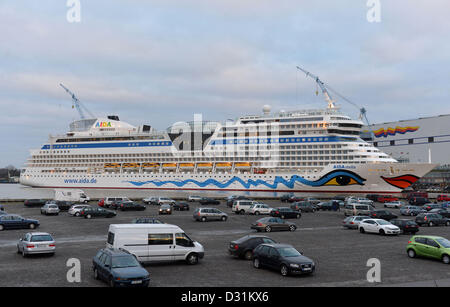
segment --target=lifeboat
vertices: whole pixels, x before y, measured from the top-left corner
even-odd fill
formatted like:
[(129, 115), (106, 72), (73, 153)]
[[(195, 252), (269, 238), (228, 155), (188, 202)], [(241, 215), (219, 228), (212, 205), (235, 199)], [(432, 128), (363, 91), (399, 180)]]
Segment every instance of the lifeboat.
[(122, 166), (124, 168), (138, 168), (140, 167), (140, 163), (123, 163)]
[(247, 168), (251, 167), (251, 163), (249, 162), (237, 162), (236, 164), (235, 162), (235, 167), (240, 168)]
[(177, 166), (177, 164), (175, 163), (163, 163), (163, 168), (176, 168)]
[(197, 167), (200, 168), (212, 168), (212, 163), (197, 163)]
[(218, 162), (220, 163), (216, 163), (216, 167), (223, 168), (231, 168), (232, 164), (231, 162)]
[(194, 167), (194, 163), (181, 163), (179, 164), (180, 168), (192, 168)]
[(119, 168), (121, 167), (120, 163), (105, 163), (104, 166), (104, 168)]
[(144, 168), (156, 168), (160, 166), (159, 163), (143, 163), (142, 166)]

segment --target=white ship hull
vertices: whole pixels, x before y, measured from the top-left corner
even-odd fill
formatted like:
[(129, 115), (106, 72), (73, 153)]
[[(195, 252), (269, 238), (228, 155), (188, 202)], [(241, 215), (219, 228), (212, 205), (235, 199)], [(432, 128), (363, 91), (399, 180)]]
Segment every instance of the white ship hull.
[(217, 173), (117, 173), (89, 174), (78, 176), (59, 174), (51, 174), (37, 177), (24, 175), (20, 177), (20, 183), (24, 185), (41, 188), (72, 188), (82, 189), (92, 198), (98, 198), (118, 195), (138, 198), (156, 195), (179, 197), (195, 194), (202, 196), (223, 197), (230, 194), (241, 194), (253, 197), (277, 197), (286, 193), (305, 194), (321, 197), (330, 197), (335, 195), (388, 194), (397, 194), (434, 168), (436, 164), (370, 163), (350, 166), (335, 164), (329, 165), (319, 173), (298, 174), (292, 173), (245, 174)]

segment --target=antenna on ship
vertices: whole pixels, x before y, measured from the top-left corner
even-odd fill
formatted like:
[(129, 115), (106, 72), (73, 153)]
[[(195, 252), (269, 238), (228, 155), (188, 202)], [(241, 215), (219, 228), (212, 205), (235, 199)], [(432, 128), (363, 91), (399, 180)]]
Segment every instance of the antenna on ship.
[(61, 83), (59, 84), (69, 95), (70, 93), (73, 102), (72, 107), (72, 108), (76, 107), (81, 119), (85, 119), (85, 115), (84, 114), (83, 109), (92, 117), (90, 118), (95, 118), (95, 116), (83, 105), (81, 103), (74, 93), (73, 93), (66, 87)]
[[(317, 84), (321, 89), (325, 97), (325, 99), (328, 103), (328, 108), (335, 108), (335, 105), (327, 89), (328, 89), (345, 101), (359, 109), (360, 113), (359, 117), (362, 121), (364, 118), (368, 126), (370, 126), (370, 124), (367, 117), (367, 110), (363, 107), (358, 106), (357, 104), (351, 101), (342, 95), (340, 94), (328, 85), (321, 81), (318, 77), (303, 69), (298, 66), (297, 65), (297, 69), (305, 73), (307, 77), (309, 76), (315, 80)], [(316, 90), (316, 94), (318, 93)]]

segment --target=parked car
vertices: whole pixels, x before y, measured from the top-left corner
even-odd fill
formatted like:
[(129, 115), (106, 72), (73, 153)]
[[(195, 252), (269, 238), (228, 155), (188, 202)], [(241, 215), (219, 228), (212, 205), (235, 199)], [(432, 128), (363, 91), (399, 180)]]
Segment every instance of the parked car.
[(60, 211), (68, 211), (70, 208), (74, 203), (70, 201), (52, 200), (50, 200), (45, 203), (47, 204), (52, 204), (57, 205)]
[(406, 216), (416, 216), (421, 213), (425, 213), (426, 211), (426, 210), (422, 208), (417, 206), (412, 206), (408, 205), (406, 206), (402, 206), (400, 209), (400, 214)]
[(47, 200), (43, 199), (29, 199), (24, 201), (24, 206), (27, 207), (40, 207), (44, 206)]
[(225, 213), (215, 208), (197, 208), (194, 212), (193, 216), (194, 220), (199, 221), (205, 222), (207, 221), (218, 220), (225, 221), (228, 219), (228, 215)]
[(259, 245), (265, 243), (271, 244), (272, 243), (276, 243), (274, 240), (266, 236), (254, 235), (247, 235), (236, 240), (230, 242), (228, 249), (230, 255), (240, 258), (243, 258), (247, 260), (252, 260), (253, 256), (253, 250)]
[(219, 200), (211, 199), (213, 198), (204, 197), (198, 202), (202, 205), (220, 205), (220, 201)]
[(188, 203), (186, 202), (177, 202), (172, 206), (173, 210), (182, 211), (189, 211), (190, 209), (190, 207)]
[(361, 221), (358, 226), (358, 230), (362, 233), (377, 233), (383, 235), (398, 235), (400, 232), (400, 228), (383, 219), (366, 219), (362, 221)]
[(157, 205), (158, 203), (158, 199), (160, 198), (156, 197), (148, 197), (150, 198), (145, 198), (142, 200), (145, 204), (150, 205)]
[(231, 208), (235, 200), (251, 200), (249, 199), (245, 196), (239, 195), (232, 195), (228, 197), (227, 197), (226, 201), (226, 205)]
[(446, 264), (450, 264), (450, 241), (446, 238), (435, 236), (413, 236), (409, 241), (406, 249), (407, 253), (410, 258), (414, 258), (418, 256), (440, 260)]
[(367, 193), (366, 198), (375, 202), (376, 201), (378, 201), (378, 197), (381, 195), (378, 194), (368, 194)]
[(287, 201), (291, 203), (294, 202), (306, 201), (305, 200), (305, 198), (304, 197), (294, 196), (296, 195), (291, 195)]
[(358, 226), (361, 221), (366, 219), (370, 219), (370, 217), (368, 216), (351, 216), (344, 219), (343, 224), (344, 227), (350, 229), (358, 229)]
[(420, 206), (426, 204), (431, 202), (427, 199), (429, 198), (421, 197), (413, 197), (409, 199), (409, 204), (415, 206)]
[(301, 212), (297, 211), (295, 211), (292, 209), (288, 207), (277, 207), (279, 208), (275, 208), (270, 212), (270, 216), (276, 217), (280, 217), (283, 219), (295, 218), (298, 219), (301, 217)]
[(58, 215), (60, 211), (59, 207), (55, 204), (45, 204), (42, 208), (41, 206), (40, 213), (43, 215)]
[(6, 211), (5, 210), (4, 206), (0, 204), (0, 211), (2, 212)]
[(279, 271), (282, 276), (306, 274), (313, 274), (315, 270), (315, 262), (298, 251), (293, 246), (286, 244), (262, 244), (255, 248), (253, 259), (253, 267), (258, 268), (267, 267)]
[(414, 221), (406, 219), (394, 219), (390, 221), (392, 224), (400, 228), (401, 232), (404, 234), (410, 233), (413, 234), (417, 233), (419, 230), (419, 225)]
[(313, 212), (313, 214), (316, 210), (317, 209), (315, 205), (314, 205), (310, 202), (306, 201), (303, 201), (299, 202), (295, 202), (290, 205), (290, 208), (296, 211), (298, 211), (302, 213), (307, 212)]
[(442, 194), (441, 194), (437, 196), (437, 201), (441, 202), (444, 201), (450, 201), (450, 196)]
[(90, 219), (94, 217), (102, 217), (111, 218), (116, 216), (116, 212), (109, 210), (101, 208), (97, 208), (87, 207), (88, 208), (83, 208), (80, 212), (80, 216), (86, 218), (86, 219)]
[(439, 204), (429, 203), (424, 205), (421, 207), (427, 211), (431, 211), (433, 209), (440, 209), (443, 207)]
[(197, 202), (201, 200), (202, 198), (203, 197), (199, 196), (192, 195), (188, 197), (188, 201), (190, 202), (194, 202), (198, 201)]
[(192, 265), (198, 263), (198, 261), (204, 257), (204, 249), (201, 244), (189, 238), (179, 226), (168, 224), (110, 224), (107, 242), (107, 248), (124, 248), (136, 257), (139, 262), (157, 262), (178, 261), (182, 260)]
[(47, 254), (54, 255), (56, 247), (55, 245), (55, 241), (52, 236), (48, 233), (40, 232), (33, 232), (31, 233), (26, 233), (19, 241), (17, 245), (17, 252), (24, 257), (31, 254)]
[(377, 202), (383, 203), (394, 202), (398, 201), (399, 200), (398, 197), (393, 196), (389, 195), (381, 195), (377, 197)]
[(326, 202), (321, 202), (318, 204), (317, 205), (317, 210), (328, 211), (336, 211), (340, 210), (340, 207), (338, 202), (336, 201), (328, 201)]
[(405, 205), (404, 202), (400, 201), (396, 200), (398, 201), (385, 202), (384, 205), (385, 208), (394, 208), (399, 209), (403, 207)]
[(162, 204), (159, 209), (159, 213), (160, 215), (165, 214), (172, 214), (172, 206), (169, 204)]
[(368, 205), (373, 206), (374, 202), (374, 201), (371, 200), (364, 197), (360, 197), (350, 196), (351, 197), (347, 197), (345, 201), (347, 205), (348, 204), (355, 203)]
[(450, 209), (444, 209), (440, 208), (442, 209), (433, 209), (428, 212), (431, 213), (438, 214), (446, 218), (450, 218)]
[(38, 220), (30, 219), (26, 219), (18, 215), (11, 214), (8, 214), (4, 215), (0, 215), (0, 231), (7, 229), (34, 229), (38, 227), (40, 225)]
[(113, 202), (129, 201), (131, 200), (127, 197), (107, 197), (99, 201), (98, 206), (106, 208), (109, 208)]
[(232, 208), (232, 212), (236, 213), (237, 214), (244, 214), (248, 213), (248, 212), (253, 205), (257, 203), (256, 201), (246, 200), (235, 200), (233, 203)]
[(167, 204), (172, 205), (176, 203), (175, 200), (169, 198), (163, 197), (159, 197), (156, 202), (156, 205), (160, 205)]
[(93, 208), (89, 205), (81, 204), (76, 204), (78, 205), (74, 205), (68, 210), (68, 214), (76, 217), (80, 216), (80, 212), (85, 208)]
[(6, 215), (9, 214), (5, 211), (1, 211), (0, 209), (0, 215)]
[(398, 217), (398, 216), (394, 214), (387, 210), (372, 210), (369, 215), (371, 218), (382, 219), (388, 221), (389, 221)]
[(148, 287), (150, 280), (150, 276), (147, 270), (144, 269), (135, 257), (127, 251), (122, 249), (101, 249), (93, 259), (93, 265), (92, 267), (95, 279), (99, 279), (105, 281), (112, 287), (137, 286)]
[(124, 201), (126, 202), (121, 202), (117, 208), (118, 210), (125, 211), (142, 211), (146, 210), (146, 206), (143, 205), (132, 201)]
[(270, 213), (273, 209), (266, 204), (260, 203), (255, 203), (249, 208), (248, 213), (254, 215), (259, 215), (261, 214), (266, 215), (270, 214)]
[(139, 217), (141, 218), (136, 218), (132, 220), (132, 223), (135, 224), (165, 224), (165, 223), (156, 218), (150, 217)]
[(266, 218), (262, 218), (251, 224), (251, 229), (254, 229), (258, 231), (258, 232), (263, 231), (267, 232), (276, 231), (295, 231), (297, 228), (296, 224), (277, 217), (264, 217)]
[(376, 209), (373, 206), (365, 204), (354, 203), (350, 203), (345, 205), (344, 214), (346, 216), (365, 215), (370, 215), (370, 211), (371, 212)]
[(416, 222), (419, 226), (426, 225), (430, 227), (435, 226), (443, 225), (448, 226), (450, 226), (450, 219), (446, 218), (441, 215), (433, 213), (422, 213), (418, 215), (417, 214), (415, 222), (416, 220)]
[(281, 202), (289, 202), (290, 198), (295, 195), (291, 194), (285, 194), (281, 196), (280, 199)]

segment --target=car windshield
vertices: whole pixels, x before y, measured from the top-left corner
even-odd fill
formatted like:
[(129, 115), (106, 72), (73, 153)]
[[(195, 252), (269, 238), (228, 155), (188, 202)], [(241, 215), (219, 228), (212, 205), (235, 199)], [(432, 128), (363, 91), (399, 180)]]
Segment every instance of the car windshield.
[(437, 242), (444, 248), (450, 248), (450, 241), (446, 239), (442, 238), (443, 239), (436, 239)]
[(287, 248), (282, 248), (278, 249), (278, 251), (282, 257), (296, 257), (302, 255), (294, 248), (291, 247)]
[(384, 220), (379, 220), (377, 221), (379, 225), (390, 225), (392, 224)]
[(130, 256), (126, 256), (112, 257), (112, 268), (120, 268), (131, 267), (135, 267), (139, 266), (139, 264), (137, 260), (133, 256), (129, 255)]
[(53, 241), (53, 238), (49, 235), (33, 235), (31, 238), (31, 242), (38, 242)]

